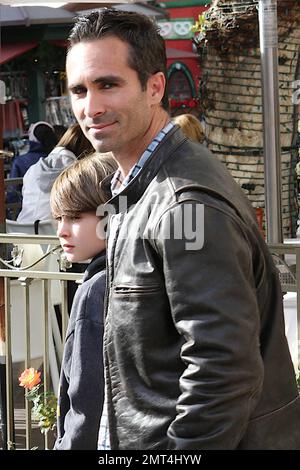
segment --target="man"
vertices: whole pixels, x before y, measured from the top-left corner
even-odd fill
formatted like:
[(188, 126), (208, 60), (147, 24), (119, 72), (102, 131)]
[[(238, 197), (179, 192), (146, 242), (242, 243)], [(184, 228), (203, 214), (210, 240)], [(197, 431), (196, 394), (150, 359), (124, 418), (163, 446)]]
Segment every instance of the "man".
[(108, 250), (108, 284), (109, 288), (104, 341), (107, 395), (111, 448), (117, 449), (300, 449), (300, 405), (294, 373), (284, 332), (281, 291), (275, 267), (265, 244), (260, 235), (252, 209), (242, 192), (222, 165), (207, 149), (186, 139), (177, 126), (170, 124), (167, 108), (166, 83), (166, 60), (164, 44), (154, 24), (145, 16), (105, 9), (79, 18), (71, 33), (67, 62), (67, 73), (74, 114), (96, 151), (112, 151), (120, 167), (110, 184), (114, 196), (106, 208), (111, 210)]

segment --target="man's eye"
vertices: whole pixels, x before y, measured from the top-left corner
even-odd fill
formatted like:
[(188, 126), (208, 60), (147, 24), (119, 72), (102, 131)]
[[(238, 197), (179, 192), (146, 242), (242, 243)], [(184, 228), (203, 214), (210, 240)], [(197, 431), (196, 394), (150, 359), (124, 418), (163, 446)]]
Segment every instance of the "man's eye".
[(114, 87), (116, 85), (113, 83), (106, 83), (101, 87), (104, 89), (110, 89)]
[(77, 86), (79, 87), (74, 87), (71, 91), (72, 94), (77, 95), (83, 94), (86, 93), (86, 89), (83, 87), (81, 87)]

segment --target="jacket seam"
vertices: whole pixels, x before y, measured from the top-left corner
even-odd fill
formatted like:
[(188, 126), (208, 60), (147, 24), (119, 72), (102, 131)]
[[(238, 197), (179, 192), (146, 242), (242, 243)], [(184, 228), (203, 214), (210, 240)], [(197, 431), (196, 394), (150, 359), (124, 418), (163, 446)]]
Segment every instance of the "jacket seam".
[(267, 413), (257, 416), (254, 418), (250, 419), (250, 421), (248, 422), (252, 423), (256, 421), (260, 420), (264, 418), (269, 417), (275, 414), (286, 407), (291, 405), (299, 399), (300, 399), (300, 395), (297, 395), (296, 397), (284, 404), (283, 404), (277, 408)]

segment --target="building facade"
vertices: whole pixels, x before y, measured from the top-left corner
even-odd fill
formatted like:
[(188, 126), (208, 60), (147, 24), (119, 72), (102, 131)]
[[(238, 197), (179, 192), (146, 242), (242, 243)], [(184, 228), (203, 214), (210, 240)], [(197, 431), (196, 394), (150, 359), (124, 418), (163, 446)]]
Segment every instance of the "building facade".
[(207, 0), (166, 0), (158, 2), (158, 6), (167, 10), (169, 16), (169, 20), (160, 20), (158, 23), (161, 29), (161, 34), (166, 41), (169, 90), (171, 113), (175, 115), (186, 111), (193, 112), (198, 116), (197, 102), (197, 98), (199, 87), (199, 81), (201, 74), (201, 69), (199, 63), (199, 57), (193, 46), (193, 40), (194, 34), (191, 29), (200, 15), (208, 8), (211, 2)]

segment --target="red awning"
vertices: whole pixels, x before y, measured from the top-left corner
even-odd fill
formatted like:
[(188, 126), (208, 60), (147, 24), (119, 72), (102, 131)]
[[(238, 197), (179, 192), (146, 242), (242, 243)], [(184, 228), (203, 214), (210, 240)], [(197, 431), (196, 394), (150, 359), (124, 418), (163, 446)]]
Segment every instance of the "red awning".
[(63, 48), (67, 48), (68, 44), (67, 40), (62, 40), (59, 39), (55, 40), (48, 40), (49, 43)]
[(35, 48), (38, 44), (38, 42), (33, 41), (35, 42), (30, 42), (15, 44), (1, 44), (0, 53), (0, 64), (3, 64), (24, 53), (31, 49)]

